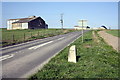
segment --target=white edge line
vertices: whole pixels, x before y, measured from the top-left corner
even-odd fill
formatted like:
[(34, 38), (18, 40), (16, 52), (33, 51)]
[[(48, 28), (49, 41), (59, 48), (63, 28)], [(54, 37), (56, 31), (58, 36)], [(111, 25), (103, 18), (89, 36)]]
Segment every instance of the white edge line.
[[(31, 76), (35, 73), (39, 71), (37, 70), (41, 70), (44, 66), (46, 64), (53, 58), (58, 54), (59, 54), (59, 52), (63, 50), (65, 48), (71, 44), (83, 35), (81, 34), (80, 36), (67, 45), (60, 50), (52, 56), (42, 63), (41, 65), (37, 66), (37, 67), (26, 74), (20, 77), (23, 78), (27, 78)], [(33, 74), (30, 74), (31, 73)]]

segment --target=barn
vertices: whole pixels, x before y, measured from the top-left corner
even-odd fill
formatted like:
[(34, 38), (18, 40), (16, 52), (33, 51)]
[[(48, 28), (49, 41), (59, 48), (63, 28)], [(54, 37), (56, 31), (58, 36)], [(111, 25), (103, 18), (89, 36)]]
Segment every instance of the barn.
[(48, 26), (45, 22), (41, 17), (31, 16), (27, 18), (25, 18), (13, 19), (9, 19), (7, 22), (7, 30), (11, 30), (20, 29), (48, 29)]
[(82, 29), (82, 26), (74, 26), (75, 31), (76, 30), (80, 30), (84, 29), (85, 30), (89, 30), (91, 28), (87, 26), (84, 26)]

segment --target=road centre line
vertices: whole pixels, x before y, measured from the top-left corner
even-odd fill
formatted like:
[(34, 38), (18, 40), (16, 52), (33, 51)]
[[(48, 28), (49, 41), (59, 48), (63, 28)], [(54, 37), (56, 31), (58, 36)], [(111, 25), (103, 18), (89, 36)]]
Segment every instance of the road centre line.
[(50, 41), (46, 43), (45, 43), (35, 46), (28, 48), (29, 49), (36, 49), (43, 46), (53, 42), (54, 41)]
[(16, 54), (11, 54), (9, 55), (5, 55), (0, 57), (0, 61), (7, 60), (5, 59), (11, 58)]
[(56, 40), (61, 40), (65, 38), (63, 37)]

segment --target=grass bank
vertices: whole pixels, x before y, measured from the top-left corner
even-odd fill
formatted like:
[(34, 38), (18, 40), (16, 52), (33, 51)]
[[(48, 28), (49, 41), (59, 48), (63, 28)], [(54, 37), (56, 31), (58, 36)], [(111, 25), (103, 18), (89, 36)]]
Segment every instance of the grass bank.
[(33, 29), (19, 30), (11, 30), (1, 29), (2, 31), (2, 40), (0, 46), (4, 47), (5, 46), (12, 45), (24, 42), (33, 40), (38, 39), (49, 37), (62, 34), (66, 34), (66, 33), (74, 31), (75, 30), (65, 29), (64, 30), (58, 29), (37, 29), (31, 30)]
[(120, 37), (120, 30), (107, 30), (106, 32), (113, 35), (114, 36)]
[[(95, 41), (91, 31), (84, 35), (84, 43), (81, 43), (81, 38), (78, 39), (73, 43), (69, 46), (67, 47), (63, 50), (55, 57), (50, 60), (48, 64), (47, 64), (40, 70), (35, 74), (30, 77), (29, 80), (35, 80), (50, 79), (54, 80), (65, 79), (76, 79), (74, 80), (81, 78), (91, 78), (91, 79), (92, 80), (92, 78), (114, 78), (118, 78), (118, 54), (114, 49), (113, 51), (112, 47), (107, 45), (102, 38), (99, 37), (98, 34), (96, 35), (99, 41)], [(71, 45), (76, 45), (77, 53), (77, 63), (71, 63), (67, 61), (69, 49)]]

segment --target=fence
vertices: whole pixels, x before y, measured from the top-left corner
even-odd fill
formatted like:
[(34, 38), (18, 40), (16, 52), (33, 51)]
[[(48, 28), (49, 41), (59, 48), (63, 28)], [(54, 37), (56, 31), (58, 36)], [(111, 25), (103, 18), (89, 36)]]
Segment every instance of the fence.
[(20, 31), (16, 32), (18, 31), (14, 32), (10, 31), (11, 32), (3, 32), (2, 37), (2, 45), (4, 48), (4, 46), (16, 44), (28, 41), (37, 39), (42, 38), (53, 36), (61, 34), (68, 33), (69, 31), (70, 30), (64, 31), (66, 30), (42, 30), (40, 31), (33, 31), (23, 32), (25, 31), (21, 32)]

